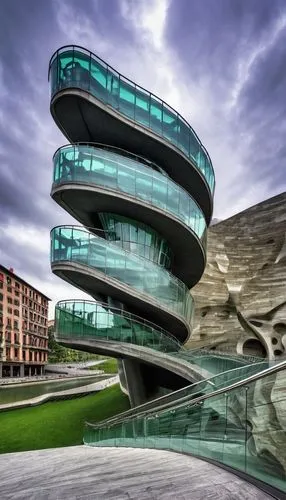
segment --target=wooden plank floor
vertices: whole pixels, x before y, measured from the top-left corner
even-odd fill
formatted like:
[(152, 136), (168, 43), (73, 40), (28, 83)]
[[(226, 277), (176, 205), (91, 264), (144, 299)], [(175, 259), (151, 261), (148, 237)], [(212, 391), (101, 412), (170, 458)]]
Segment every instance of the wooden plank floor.
[(84, 446), (71, 447), (0, 455), (0, 491), (1, 500), (14, 499), (46, 500), (55, 499), (83, 499), (87, 500), (122, 499), (158, 499), (163, 500), (167, 499), (194, 500), (200, 499), (239, 500), (265, 500), (271, 498), (252, 485), (243, 481), (236, 476), (213, 465), (195, 458), (166, 451), (143, 449), (113, 448), (95, 448)]

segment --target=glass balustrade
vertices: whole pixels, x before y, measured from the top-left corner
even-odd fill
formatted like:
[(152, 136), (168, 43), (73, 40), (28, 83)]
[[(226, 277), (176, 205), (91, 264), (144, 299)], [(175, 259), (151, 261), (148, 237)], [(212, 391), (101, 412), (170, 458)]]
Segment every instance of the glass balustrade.
[(55, 227), (51, 233), (51, 259), (52, 263), (67, 261), (79, 263), (94, 268), (102, 273), (131, 287), (141, 293), (142, 301), (151, 299), (159, 305), (183, 317), (187, 322), (191, 322), (193, 307), (193, 300), (187, 287), (165, 269), (148, 260), (132, 254), (113, 244), (109, 241), (92, 234), (82, 228), (71, 226)]
[(102, 187), (126, 194), (162, 210), (174, 216), (192, 230), (193, 230), (204, 246), (206, 243), (206, 223), (203, 213), (191, 196), (182, 188), (165, 175), (150, 168), (136, 160), (130, 155), (120, 155), (115, 150), (85, 145), (68, 145), (59, 149), (54, 156), (54, 186), (67, 182), (84, 183)]
[(215, 181), (213, 168), (209, 155), (191, 126), (173, 109), (156, 96), (121, 75), (94, 54), (79, 47), (69, 46), (58, 50), (50, 60), (49, 74), (51, 85), (51, 92), (52, 96), (61, 89), (70, 88), (77, 88), (87, 91), (99, 100), (117, 110), (129, 119), (151, 130), (178, 148), (187, 158), (191, 160), (205, 178), (212, 194), (213, 194)]
[(142, 318), (123, 310), (114, 308), (110, 309), (105, 305), (92, 301), (61, 301), (56, 305), (55, 328), (57, 336), (61, 338), (73, 338), (96, 339), (128, 343), (139, 346), (148, 347), (163, 352), (175, 352), (182, 348), (181, 344), (177, 339), (160, 327)]
[[(200, 381), (161, 397), (155, 399), (110, 418), (95, 424), (88, 424), (94, 428), (102, 428), (111, 424), (122, 422), (127, 418), (133, 416), (137, 418), (151, 414), (155, 409), (170, 408), (175, 405), (186, 403), (190, 403), (191, 401), (204, 395), (212, 393), (217, 390), (223, 388), (227, 389), (229, 385), (236, 383), (261, 372), (269, 367), (269, 362), (251, 362), (253, 363), (229, 370)], [(190, 355), (190, 362), (192, 358)]]
[(166, 239), (159, 235), (159, 233), (146, 224), (116, 214), (110, 213), (99, 213), (99, 218), (103, 228), (105, 238), (111, 241), (118, 246), (120, 246), (124, 249), (138, 255), (162, 266), (167, 269), (171, 269), (171, 264), (174, 258), (173, 253)]
[(285, 416), (286, 394), (285, 390), (286, 378), (285, 369), (286, 361), (254, 376), (244, 382), (238, 382), (228, 389), (219, 389), (215, 394), (205, 395), (192, 401), (175, 404), (170, 408), (157, 408), (151, 413), (128, 416), (120, 422), (111, 422), (101, 426), (87, 424), (84, 439), (85, 444), (97, 446), (118, 446), (141, 447), (165, 449), (188, 453), (213, 460), (245, 473), (276, 488), (282, 492), (286, 492), (286, 425)]
[[(198, 350), (192, 351), (186, 350), (180, 342), (168, 332), (160, 327), (126, 311), (114, 308), (110, 309), (108, 305), (103, 306), (99, 303), (92, 301), (69, 300), (59, 302), (56, 307), (56, 330), (59, 338), (81, 338), (86, 340), (97, 339), (127, 343), (151, 348), (159, 351), (187, 363), (199, 373), (220, 373), (225, 372), (215, 380), (215, 384), (225, 384), (233, 379), (257, 372), (268, 366), (268, 362), (261, 362), (261, 358), (251, 362), (245, 357), (234, 356), (212, 353)], [(187, 396), (191, 393), (189, 387), (184, 394), (183, 389), (180, 393), (181, 397)], [(198, 388), (198, 392), (207, 385), (204, 380)], [(210, 381), (209, 388), (219, 388)]]

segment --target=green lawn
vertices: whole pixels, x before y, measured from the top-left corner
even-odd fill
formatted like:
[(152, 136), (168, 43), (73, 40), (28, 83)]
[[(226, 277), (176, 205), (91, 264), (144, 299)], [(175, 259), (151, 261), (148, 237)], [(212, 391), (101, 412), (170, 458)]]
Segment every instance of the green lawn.
[(96, 365), (89, 367), (89, 369), (94, 370), (102, 370), (105, 372), (103, 373), (112, 374), (118, 373), (118, 369), (117, 360), (113, 358), (108, 358), (105, 362), (98, 365)]
[(44, 404), (36, 407), (15, 410), (0, 413), (0, 453), (4, 453), (67, 446), (82, 444), (84, 421), (96, 422), (112, 416), (129, 408), (129, 401), (127, 396), (122, 393), (118, 385), (106, 389), (96, 394), (90, 395), (75, 399), (69, 400), (50, 402)]

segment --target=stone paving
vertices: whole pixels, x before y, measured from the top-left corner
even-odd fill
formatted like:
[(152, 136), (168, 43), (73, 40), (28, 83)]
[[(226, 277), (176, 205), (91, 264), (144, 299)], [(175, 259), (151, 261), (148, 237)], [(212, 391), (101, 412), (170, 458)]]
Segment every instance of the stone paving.
[(108, 499), (119, 500), (132, 499), (137, 500), (154, 499), (165, 500), (169, 499), (190, 500), (268, 500), (272, 498), (251, 484), (226, 471), (221, 468), (193, 457), (155, 449), (98, 448), (83, 446), (71, 447), (0, 455), (0, 482), (1, 500), (67, 500), (103, 500)]

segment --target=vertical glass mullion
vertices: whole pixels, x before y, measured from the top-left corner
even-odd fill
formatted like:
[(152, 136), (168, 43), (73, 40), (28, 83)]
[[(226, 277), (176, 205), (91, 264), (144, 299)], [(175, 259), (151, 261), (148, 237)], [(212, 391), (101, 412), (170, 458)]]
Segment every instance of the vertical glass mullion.
[(90, 93), (91, 87), (91, 67), (92, 55), (90, 51), (89, 56), (89, 62), (88, 66), (89, 70), (88, 71), (89, 75), (88, 82), (88, 90)]
[(245, 433), (244, 438), (245, 436), (244, 447), (244, 472), (248, 471), (247, 470), (247, 449), (248, 433), (248, 429), (247, 425), (248, 419), (248, 388), (246, 385), (245, 390), (245, 395), (244, 393), (245, 402), (245, 410), (244, 414), (245, 422), (244, 420)]

